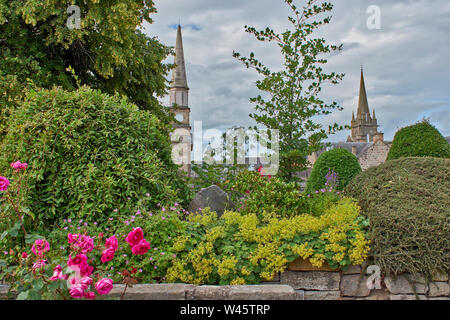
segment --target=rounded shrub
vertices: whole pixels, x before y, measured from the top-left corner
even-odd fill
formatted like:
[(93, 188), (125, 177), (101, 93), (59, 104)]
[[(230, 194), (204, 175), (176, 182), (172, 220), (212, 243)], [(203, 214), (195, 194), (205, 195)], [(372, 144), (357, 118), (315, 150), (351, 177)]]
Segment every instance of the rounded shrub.
[(22, 104), (11, 117), (7, 134), (0, 146), (0, 170), (6, 173), (10, 163), (19, 160), (28, 163), (26, 204), (39, 222), (49, 225), (63, 218), (74, 217), (92, 221), (106, 220), (111, 214), (124, 212), (143, 199), (148, 208), (156, 208), (159, 202), (163, 203), (176, 201), (187, 203), (190, 192), (184, 178), (171, 158), (171, 146), (168, 133), (170, 128), (165, 126), (150, 112), (140, 110), (124, 98), (104, 94), (86, 87), (70, 92), (56, 87), (50, 90), (42, 89), (33, 89), (28, 92)]
[(311, 193), (324, 188), (326, 181), (326, 176), (330, 170), (338, 174), (338, 182), (336, 188), (338, 190), (342, 190), (348, 183), (351, 179), (362, 171), (361, 167), (356, 156), (347, 150), (338, 148), (336, 149), (332, 149), (321, 154), (316, 161), (314, 165), (310, 176), (307, 182), (306, 192)]
[(392, 160), (404, 157), (427, 157), (450, 158), (450, 147), (447, 141), (437, 129), (426, 120), (416, 124), (400, 129), (395, 135), (392, 145), (388, 155), (387, 160)]
[(389, 161), (377, 167), (371, 168), (354, 178), (345, 189), (347, 195), (356, 198), (359, 202), (362, 214), (368, 217), (370, 221), (369, 239), (371, 240), (371, 254), (374, 258), (376, 263), (384, 272), (396, 274), (407, 273), (420, 273), (430, 276), (439, 271), (447, 271), (450, 267), (450, 240), (449, 236), (450, 202), (449, 192), (450, 188), (450, 159), (444, 159), (428, 157), (413, 157)]

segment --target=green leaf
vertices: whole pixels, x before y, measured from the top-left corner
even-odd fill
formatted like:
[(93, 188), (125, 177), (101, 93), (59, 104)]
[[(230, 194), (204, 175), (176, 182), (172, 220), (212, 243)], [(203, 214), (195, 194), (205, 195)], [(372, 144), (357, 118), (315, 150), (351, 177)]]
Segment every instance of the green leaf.
[(25, 237), (25, 242), (28, 244), (34, 243), (37, 239), (41, 239), (45, 238), (37, 234), (27, 234)]
[(60, 280), (55, 280), (57, 281), (53, 281), (49, 284), (48, 284), (47, 288), (48, 287), (50, 290), (55, 291), (57, 288), (58, 290), (60, 285), (59, 284)]
[(19, 300), (27, 300), (29, 295), (29, 290), (27, 291), (21, 292), (17, 297), (16, 299)]
[(44, 282), (43, 281), (39, 279), (36, 279), (32, 281), (32, 285), (33, 289), (38, 291), (42, 289), (44, 285)]
[(32, 289), (28, 290), (28, 296), (30, 300), (41, 300), (41, 296), (42, 297), (40, 292), (33, 290), (35, 289)]
[(1, 235), (0, 237), (0, 241), (4, 239), (8, 234), (8, 231), (4, 231)]

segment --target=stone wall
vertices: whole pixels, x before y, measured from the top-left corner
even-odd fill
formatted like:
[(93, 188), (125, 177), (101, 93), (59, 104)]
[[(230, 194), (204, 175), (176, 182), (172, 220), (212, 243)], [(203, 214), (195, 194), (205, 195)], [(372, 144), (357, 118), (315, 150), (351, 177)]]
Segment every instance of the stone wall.
[(380, 275), (380, 288), (369, 289), (367, 282), (372, 273), (368, 274), (366, 270), (369, 263), (361, 266), (352, 266), (346, 271), (334, 271), (326, 267), (320, 268), (316, 268), (304, 260), (298, 259), (289, 265), (288, 269), (279, 275), (279, 279), (276, 279), (270, 283), (288, 285), (295, 290), (298, 300), (413, 300), (417, 299), (426, 300), (450, 300), (450, 291), (449, 274), (445, 273), (437, 275), (427, 284), (423, 277), (415, 277), (409, 274), (400, 275), (396, 278)]
[[(275, 275), (273, 279), (260, 285), (241, 285), (219, 286), (206, 285), (202, 286), (185, 284), (139, 284), (127, 289), (123, 299), (130, 300), (413, 300), (417, 299), (424, 300), (450, 300), (450, 293), (449, 274), (445, 273), (436, 275), (428, 285), (424, 278), (405, 274), (399, 276), (395, 279), (391, 277), (381, 277), (381, 289), (369, 289), (367, 285), (368, 276), (363, 272), (366, 266), (352, 266), (346, 271), (334, 271), (326, 267), (316, 268), (302, 260), (297, 260), (289, 265), (288, 269), (283, 273)], [(115, 298), (120, 298), (124, 289), (124, 285), (117, 284), (108, 296)], [(0, 285), (0, 299), (4, 299), (8, 289), (7, 285)]]

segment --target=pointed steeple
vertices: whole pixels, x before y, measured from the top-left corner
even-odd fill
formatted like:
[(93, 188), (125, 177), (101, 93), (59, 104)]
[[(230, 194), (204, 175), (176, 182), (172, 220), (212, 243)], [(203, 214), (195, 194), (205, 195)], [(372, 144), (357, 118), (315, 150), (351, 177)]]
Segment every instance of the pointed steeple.
[(187, 82), (185, 63), (184, 56), (183, 43), (182, 38), (181, 27), (182, 26), (178, 25), (177, 36), (175, 51), (175, 60), (176, 68), (172, 71), (172, 75), (171, 88), (184, 88), (188, 89)]
[(358, 106), (357, 114), (355, 119), (354, 113), (352, 114), (351, 131), (351, 140), (354, 142), (369, 142), (373, 141), (374, 136), (378, 133), (378, 125), (377, 121), (375, 117), (375, 112), (373, 109), (373, 117), (371, 117), (369, 109), (367, 95), (366, 91), (363, 71), (363, 67), (361, 65), (361, 73), (360, 88)]
[(354, 110), (353, 112), (352, 110), (352, 122), (356, 121), (355, 120)]
[(373, 109), (373, 113), (372, 118), (374, 121), (376, 118), (375, 113), (375, 109)]
[(366, 115), (367, 113), (369, 119), (370, 115), (367, 97), (363, 73), (363, 68), (361, 65), (361, 74), (360, 87), (359, 98), (357, 116), (358, 119), (362, 118), (366, 119)]

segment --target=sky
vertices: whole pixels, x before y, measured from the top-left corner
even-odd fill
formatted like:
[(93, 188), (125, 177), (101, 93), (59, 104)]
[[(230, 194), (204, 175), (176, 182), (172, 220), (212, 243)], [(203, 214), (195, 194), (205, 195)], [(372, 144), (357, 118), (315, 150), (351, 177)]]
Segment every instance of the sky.
[[(342, 125), (350, 123), (352, 111), (356, 112), (359, 92), (360, 68), (364, 65), (364, 75), (370, 111), (375, 110), (380, 130), (385, 133), (385, 140), (391, 141), (398, 129), (412, 124), (426, 117), (446, 136), (450, 136), (450, 0), (330, 0), (334, 4), (331, 23), (318, 31), (315, 35), (325, 38), (329, 44), (344, 44), (341, 53), (323, 57), (329, 58), (324, 70), (345, 73), (344, 80), (335, 86), (327, 85), (323, 87), (322, 98), (327, 102), (335, 101), (345, 109), (315, 120), (326, 126), (335, 122)], [(254, 82), (261, 78), (254, 70), (245, 68), (242, 63), (232, 57), (233, 50), (247, 56), (253, 51), (258, 59), (275, 71), (282, 67), (282, 58), (278, 46), (274, 43), (265, 43), (258, 41), (244, 30), (245, 24), (260, 29), (270, 27), (280, 34), (290, 26), (287, 18), (290, 12), (283, 0), (154, 0), (158, 12), (152, 16), (154, 22), (143, 26), (147, 35), (158, 37), (161, 42), (169, 46), (175, 46), (177, 25), (181, 22), (188, 82), (190, 89), (191, 122), (202, 120), (204, 129), (215, 129), (224, 130), (233, 126), (250, 126), (255, 124), (249, 116), (254, 110), (254, 105), (248, 99), (259, 94)], [(368, 7), (374, 5), (380, 9), (380, 29), (369, 28), (367, 20), (373, 21), (373, 11), (367, 13)], [(345, 141), (351, 131), (345, 130), (329, 137), (328, 141)], [(305, 0), (293, 0), (301, 6)], [(168, 98), (163, 98), (163, 103), (168, 106)]]

